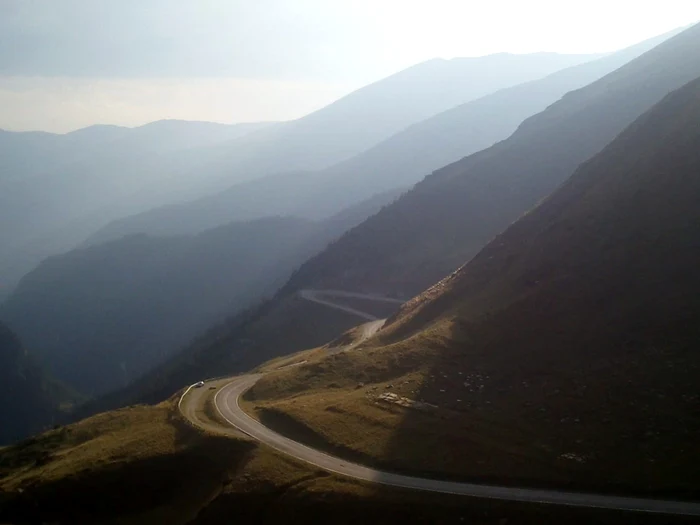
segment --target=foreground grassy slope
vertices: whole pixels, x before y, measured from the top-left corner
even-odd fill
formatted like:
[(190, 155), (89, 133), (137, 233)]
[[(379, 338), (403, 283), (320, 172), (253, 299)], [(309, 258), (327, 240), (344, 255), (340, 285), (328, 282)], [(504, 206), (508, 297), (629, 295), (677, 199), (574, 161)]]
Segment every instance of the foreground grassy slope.
[[(369, 519), (374, 523), (407, 523), (464, 522), (493, 525), (505, 523), (535, 524), (550, 520), (578, 523), (692, 523), (688, 520), (652, 516), (642, 517), (606, 511), (566, 509), (407, 492), (364, 485), (319, 473), (239, 438), (225, 438), (199, 432), (185, 424), (175, 411), (175, 399), (154, 407), (136, 406), (97, 416), (73, 425), (62, 427), (0, 451), (0, 521), (17, 524), (45, 522), (127, 524), (168, 523), (216, 524), (230, 522), (233, 515), (237, 523), (354, 523)], [(211, 407), (204, 407), (202, 417), (211, 417)]]
[[(310, 434), (330, 447), (381, 464), (445, 476), (562, 485), (581, 488), (698, 498), (700, 490), (697, 468), (700, 459), (698, 398), (700, 319), (700, 209), (700, 79), (670, 95), (633, 124), (601, 153), (580, 167), (564, 186), (500, 235), (464, 267), (405, 305), (376, 339), (348, 353), (319, 358), (263, 378), (247, 397), (270, 422)], [(378, 395), (388, 392), (435, 406), (417, 410), (381, 400)]]
[(365, 522), (388, 524), (468, 523), (478, 525), (533, 525), (548, 522), (622, 524), (631, 522), (652, 525), (673, 523), (690, 524), (690, 520), (669, 518), (665, 516), (641, 516), (591, 509), (575, 509), (482, 500), (399, 490), (359, 483), (315, 471), (244, 439), (203, 433), (187, 425), (179, 416), (173, 400), (154, 407), (137, 406), (99, 415), (76, 424), (59, 428), (12, 447), (0, 449), (0, 522), (18, 525), (42, 523), (101, 524), (109, 525), (184, 524), (196, 525), (280, 523), (327, 523), (350, 524)]
[[(59, 518), (74, 523), (120, 522), (116, 517), (129, 517), (128, 523), (184, 523), (221, 489), (227, 467), (245, 459), (251, 447), (223, 439), (199, 435), (184, 424), (172, 420), (170, 406), (162, 405), (157, 407), (136, 407), (97, 416), (74, 425), (60, 428), (0, 451), (0, 489), (5, 500), (0, 517), (19, 522), (43, 522)], [(213, 453), (221, 456), (220, 463), (215, 460)]]

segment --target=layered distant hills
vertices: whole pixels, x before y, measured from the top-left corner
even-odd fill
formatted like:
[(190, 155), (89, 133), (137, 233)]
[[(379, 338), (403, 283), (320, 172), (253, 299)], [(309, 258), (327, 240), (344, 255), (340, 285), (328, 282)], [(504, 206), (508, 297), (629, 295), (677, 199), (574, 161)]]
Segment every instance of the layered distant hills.
[(445, 110), (503, 88), (543, 77), (558, 70), (594, 59), (595, 55), (563, 55), (551, 53), (537, 53), (525, 55), (513, 55), (504, 53), (475, 58), (435, 59), (421, 63), (364, 87), (313, 113), (226, 145), (215, 167), (219, 170), (220, 182), (230, 182), (232, 173), (241, 172), (250, 178), (254, 175), (324, 168), (360, 153), (408, 126)]
[[(20, 277), (45, 257), (72, 248), (107, 221), (157, 203), (167, 202), (169, 192), (177, 192), (177, 176), (207, 157), (210, 148), (250, 132), (265, 128), (267, 124), (220, 125), (206, 122), (160, 121), (136, 128), (112, 126), (95, 126), (63, 135), (34, 132), (19, 133), (0, 131), (0, 221), (4, 226), (0, 234), (0, 295), (7, 293)], [(160, 187), (160, 197), (148, 190), (151, 184)]]
[[(591, 55), (562, 55), (545, 53), (519, 56), (503, 54), (471, 59), (435, 60), (422, 63), (352, 93), (330, 105), (295, 121), (273, 124), (241, 124), (230, 126), (209, 123), (165, 121), (132, 129), (109, 126), (95, 126), (64, 135), (0, 132), (0, 152), (5, 152), (0, 170), (0, 221), (7, 225), (0, 239), (0, 281), (6, 290), (44, 257), (70, 249), (110, 221), (162, 205), (193, 199), (238, 183), (271, 174), (323, 168), (349, 158), (415, 122), (499, 89), (538, 78), (560, 69), (596, 58)], [(241, 219), (233, 217), (206, 226), (210, 227)], [(287, 213), (271, 210), (259, 216)]]
[[(323, 219), (343, 208), (379, 192), (414, 184), (432, 171), (507, 138), (524, 119), (546, 108), (567, 92), (584, 86), (613, 71), (671, 36), (667, 34), (654, 38), (608, 56), (562, 69), (544, 77), (497, 91), (463, 104), (458, 105), (408, 126), (368, 149), (344, 161), (314, 172), (287, 173), (277, 174), (234, 186), (190, 202), (158, 208), (111, 223), (91, 237), (91, 242), (98, 242), (131, 233), (167, 234), (190, 233), (233, 220), (247, 220), (271, 213), (288, 214), (315, 219)], [(494, 59), (496, 64), (506, 58)]]

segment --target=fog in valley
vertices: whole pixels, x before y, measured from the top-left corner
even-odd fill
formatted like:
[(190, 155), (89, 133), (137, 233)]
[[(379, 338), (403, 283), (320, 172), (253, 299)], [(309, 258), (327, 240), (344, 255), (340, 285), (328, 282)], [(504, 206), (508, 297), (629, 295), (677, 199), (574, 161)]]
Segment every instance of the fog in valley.
[[(298, 493), (272, 510), (261, 487), (293, 486), (309, 465), (374, 486), (373, 481), (437, 492), (610, 509), (698, 515), (697, 334), (700, 255), (697, 248), (700, 91), (700, 10), (691, 2), (672, 0), (654, 8), (627, 1), (592, 1), (576, 7), (552, 1), (475, 3), (451, 1), (150, 1), (0, 1), (0, 393), (0, 514), (0, 522), (105, 523), (156, 516), (154, 523), (218, 523), (242, 494), (250, 495), (248, 514), (286, 524), (319, 494), (332, 516), (366, 520), (361, 502), (390, 520), (411, 512), (400, 501), (350, 492), (334, 480)], [(537, 523), (571, 516), (500, 507), (490, 516), (476, 503), (469, 516), (487, 523)], [(94, 491), (94, 508), (71, 503), (82, 486)], [(180, 499), (171, 483), (187, 477), (196, 488)], [(127, 492), (112, 500), (101, 487), (110, 479)], [(130, 481), (162, 489), (157, 503)], [(453, 506), (440, 503), (433, 520), (452, 518)], [(172, 479), (160, 478), (150, 461), (172, 467)], [(509, 487), (495, 495), (461, 482)], [(306, 467), (279, 467), (282, 453)], [(114, 504), (118, 499), (134, 501), (128, 513)], [(205, 494), (212, 479), (230, 480)], [(532, 486), (554, 491), (536, 497)], [(585, 494), (561, 496), (559, 488)]]

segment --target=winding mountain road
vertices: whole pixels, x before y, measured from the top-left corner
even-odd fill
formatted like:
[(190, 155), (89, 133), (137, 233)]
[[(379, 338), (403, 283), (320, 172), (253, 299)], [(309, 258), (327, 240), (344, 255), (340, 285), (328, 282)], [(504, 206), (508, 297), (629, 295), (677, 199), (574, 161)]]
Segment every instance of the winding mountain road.
[[(624, 497), (595, 494), (465, 483), (409, 476), (378, 470), (329, 455), (292, 440), (268, 428), (244, 412), (239, 405), (239, 397), (257, 382), (263, 374), (249, 374), (225, 380), (214, 396), (214, 405), (219, 414), (231, 426), (218, 428), (211, 422), (205, 423), (198, 418), (196, 407), (204, 401), (208, 390), (187, 388), (179, 403), (180, 412), (195, 424), (207, 428), (228, 433), (235, 429), (287, 455), (327, 471), (364, 481), (396, 487), (449, 494), (514, 501), (550, 504), (677, 515), (700, 516), (700, 503)], [(317, 292), (306, 296), (321, 304), (329, 302), (328, 298), (332, 293), (321, 294)], [(328, 306), (336, 308), (345, 309), (344, 305)]]
[(341, 298), (360, 299), (397, 304), (404, 304), (402, 300), (376, 295), (342, 291), (340, 290), (313, 290), (308, 289), (299, 291), (299, 296), (304, 299), (334, 309), (346, 312), (372, 322), (380, 319), (373, 314), (356, 309), (349, 306), (332, 301), (332, 298)]
[[(397, 487), (449, 494), (525, 502), (553, 504), (580, 507), (587, 507), (680, 515), (700, 516), (700, 503), (622, 497), (594, 494), (464, 483), (408, 476), (379, 470), (350, 462), (321, 452), (294, 441), (266, 427), (243, 411), (239, 405), (239, 397), (256, 383), (263, 374), (251, 374), (234, 378), (219, 389), (214, 398), (215, 407), (223, 419), (236, 429), (280, 452), (324, 470), (364, 481)], [(192, 410), (185, 407), (182, 412), (195, 423), (199, 423)]]

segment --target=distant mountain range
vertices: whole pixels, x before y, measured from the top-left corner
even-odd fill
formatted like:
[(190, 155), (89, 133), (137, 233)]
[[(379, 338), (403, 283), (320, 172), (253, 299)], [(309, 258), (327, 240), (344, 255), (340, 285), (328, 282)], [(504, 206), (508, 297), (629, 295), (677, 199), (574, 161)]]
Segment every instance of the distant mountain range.
[(569, 91), (585, 86), (642, 54), (679, 31), (674, 31), (604, 57), (557, 71), (545, 77), (502, 89), (466, 103), (457, 105), (411, 125), (349, 159), (319, 171), (277, 174), (233, 186), (223, 191), (192, 201), (150, 210), (137, 215), (116, 220), (92, 236), (89, 242), (100, 242), (131, 233), (171, 234), (192, 233), (233, 220), (247, 220), (271, 214), (287, 214), (320, 220), (343, 208), (379, 192), (414, 184), (432, 171), (507, 138), (524, 119), (544, 109)]
[(99, 242), (130, 233), (173, 234), (196, 232), (228, 221), (253, 219), (270, 213), (295, 215), (312, 219), (321, 219), (333, 214), (337, 210), (379, 192), (415, 184), (430, 172), (491, 145), (508, 137), (524, 119), (544, 109), (569, 91), (582, 87), (615, 70), (678, 32), (674, 31), (604, 57), (557, 71), (543, 78), (505, 88), (472, 101), (454, 107), (411, 125), (354, 157), (320, 171), (275, 175), (233, 186), (221, 192), (190, 202), (153, 209), (131, 217), (122, 218), (106, 226), (91, 237), (91, 242)]
[(34, 132), (20, 133), (0, 131), (0, 221), (5, 226), (0, 233), (0, 293), (46, 256), (71, 248), (105, 222), (124, 213), (142, 210), (152, 198), (146, 194), (138, 194), (138, 190), (154, 181), (167, 185), (171, 175), (195, 162), (204, 147), (229, 141), (246, 133), (263, 128), (269, 124), (253, 124), (223, 125), (204, 122), (160, 121), (136, 128), (126, 128), (114, 126), (95, 126), (63, 135)]
[(561, 69), (597, 58), (599, 55), (564, 55), (552, 53), (540, 53), (517, 55), (503, 53), (476, 58), (434, 59), (421, 63), (364, 87), (313, 113), (226, 145), (211, 172), (219, 170), (220, 178), (212, 177), (212, 189), (220, 182), (230, 186), (232, 173), (239, 172), (249, 178), (260, 175), (325, 168), (360, 153), (408, 126), (445, 110), (503, 88), (539, 78)]
[[(241, 182), (273, 174), (323, 168), (353, 156), (411, 124), (495, 90), (537, 78), (569, 66), (591, 60), (596, 55), (563, 55), (545, 53), (528, 55), (496, 55), (478, 58), (427, 61), (363, 88), (305, 117), (285, 123), (225, 126), (211, 123), (160, 122), (133, 129), (111, 126), (95, 126), (65, 135), (0, 132), (0, 153), (5, 153), (0, 171), (0, 222), (11, 225), (0, 235), (0, 295), (44, 257), (70, 249), (113, 220), (164, 205), (194, 199)], [(207, 227), (242, 219), (235, 216)], [(271, 210), (257, 216), (281, 214)], [(377, 191), (364, 194), (368, 198)]]

